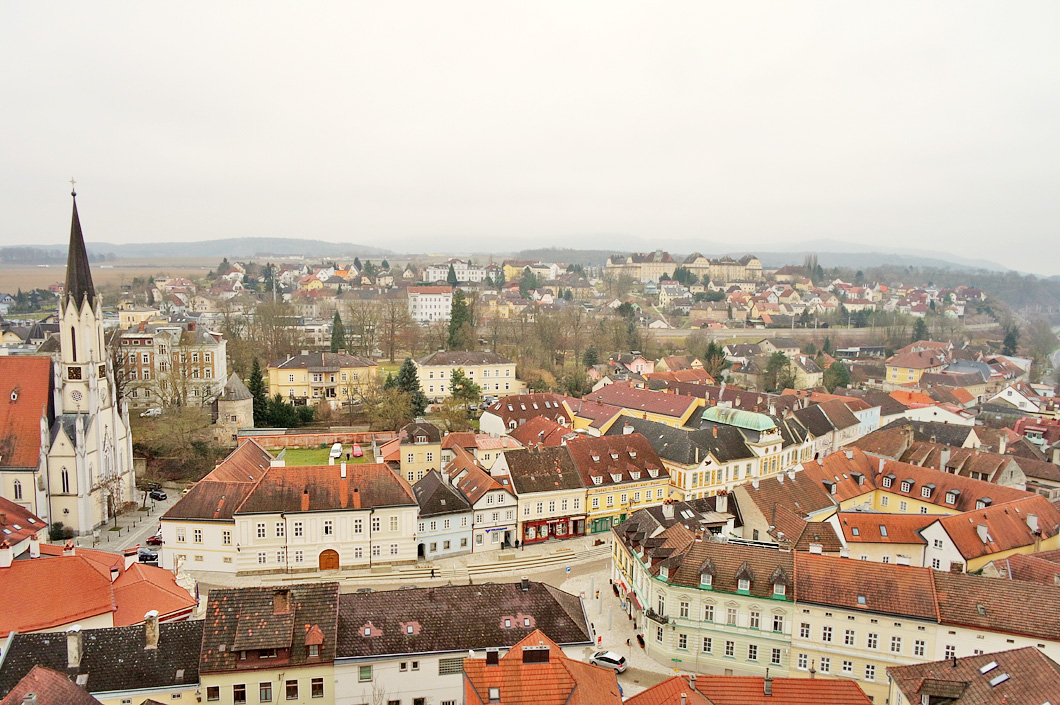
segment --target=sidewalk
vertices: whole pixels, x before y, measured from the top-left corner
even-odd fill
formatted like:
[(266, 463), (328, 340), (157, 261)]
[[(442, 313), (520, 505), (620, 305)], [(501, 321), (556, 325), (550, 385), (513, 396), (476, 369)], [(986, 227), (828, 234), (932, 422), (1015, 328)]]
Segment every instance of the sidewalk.
[(545, 571), (565, 571), (589, 562), (607, 560), (611, 554), (611, 537), (610, 532), (563, 540), (553, 540), (516, 549), (512, 548), (473, 553), (404, 565), (383, 565), (353, 570), (317, 571), (241, 576), (221, 572), (187, 571), (199, 582), (212, 587), (235, 587), (251, 585), (273, 585), (292, 582), (339, 581), (347, 591), (352, 585), (380, 588), (392, 583), (411, 586), (452, 583), (462, 584), (500, 577), (513, 580)]

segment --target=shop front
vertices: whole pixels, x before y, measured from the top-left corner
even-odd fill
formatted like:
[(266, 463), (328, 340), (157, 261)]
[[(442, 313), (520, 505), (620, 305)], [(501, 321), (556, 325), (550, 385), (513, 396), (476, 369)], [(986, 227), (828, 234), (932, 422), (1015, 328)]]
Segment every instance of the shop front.
[(563, 517), (523, 522), (523, 544), (531, 544), (546, 541), (550, 539), (565, 539), (585, 535), (585, 517), (583, 515), (574, 517)]

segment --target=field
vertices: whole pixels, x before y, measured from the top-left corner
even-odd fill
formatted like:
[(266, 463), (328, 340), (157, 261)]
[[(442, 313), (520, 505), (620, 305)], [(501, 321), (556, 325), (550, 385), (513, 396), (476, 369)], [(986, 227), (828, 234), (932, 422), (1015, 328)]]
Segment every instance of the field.
[[(301, 449), (289, 448), (284, 456), (287, 466), (328, 465), (330, 448), (316, 449)], [(360, 458), (351, 458), (349, 463), (369, 463), (374, 462), (370, 446), (362, 446), (366, 451), (365, 455)], [(343, 445), (343, 461), (345, 458), (345, 453), (349, 451), (349, 446)], [(273, 451), (274, 455), (280, 451)]]
[[(105, 263), (91, 263), (93, 282), (99, 288), (110, 288), (132, 283), (133, 279), (164, 276), (183, 277), (194, 280), (204, 277), (218, 263), (195, 258), (185, 258), (160, 264), (144, 260), (117, 260)], [(26, 291), (38, 288), (46, 288), (52, 284), (65, 281), (65, 263), (38, 266), (16, 265), (0, 265), (0, 292), (15, 294), (19, 289)]]

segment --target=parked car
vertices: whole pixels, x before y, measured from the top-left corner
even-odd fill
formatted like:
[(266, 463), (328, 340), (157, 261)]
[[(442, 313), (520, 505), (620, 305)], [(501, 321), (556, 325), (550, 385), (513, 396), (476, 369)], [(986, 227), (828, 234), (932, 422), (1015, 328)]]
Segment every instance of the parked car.
[(158, 553), (155, 551), (147, 548), (141, 547), (138, 552), (138, 558), (139, 562), (153, 564), (157, 565), (158, 559)]
[(357, 444), (352, 444), (352, 457), (363, 457), (364, 453), (362, 448)]
[(140, 417), (157, 417), (162, 414), (162, 410), (159, 408), (152, 408), (144, 411), (140, 413)]
[(599, 651), (592, 654), (589, 660), (590, 664), (612, 669), (617, 673), (622, 673), (627, 669), (626, 658), (615, 652), (611, 651)]
[(149, 546), (160, 546), (163, 544), (163, 540), (161, 532), (160, 532), (146, 539), (146, 544)]
[(337, 459), (341, 457), (342, 453), (342, 443), (334, 443), (330, 451), (329, 455), (331, 459)]
[(157, 501), (165, 501), (168, 497), (167, 493), (159, 489), (155, 489), (150, 491), (149, 495), (150, 499)]

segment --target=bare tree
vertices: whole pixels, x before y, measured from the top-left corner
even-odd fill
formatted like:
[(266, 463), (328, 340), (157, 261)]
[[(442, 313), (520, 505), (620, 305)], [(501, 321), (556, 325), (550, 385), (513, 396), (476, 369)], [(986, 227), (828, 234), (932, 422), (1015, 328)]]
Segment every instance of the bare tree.
[(348, 339), (357, 341), (355, 346), (351, 344), (352, 351), (365, 356), (371, 356), (377, 345), (377, 340), (382, 330), (381, 320), (383, 304), (379, 302), (360, 299), (352, 301), (347, 304), (345, 317), (348, 321), (347, 327)]
[(405, 332), (415, 327), (412, 322), (408, 312), (407, 301), (401, 297), (389, 295), (383, 298), (380, 307), (378, 318), (380, 340), (385, 347), (386, 354), (390, 362), (395, 361), (398, 343)]

